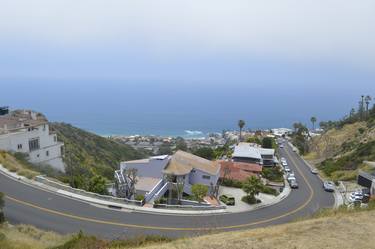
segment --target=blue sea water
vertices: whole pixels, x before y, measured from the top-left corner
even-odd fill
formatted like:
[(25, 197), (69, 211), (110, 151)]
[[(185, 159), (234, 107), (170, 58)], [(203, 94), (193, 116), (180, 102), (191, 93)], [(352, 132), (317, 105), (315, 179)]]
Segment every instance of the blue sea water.
[(210, 132), (220, 132), (224, 129), (237, 129), (237, 121), (243, 118), (246, 122), (246, 128), (253, 129), (262, 129), (280, 127), (291, 127), (292, 123), (298, 121), (310, 125), (309, 120), (312, 115), (317, 117), (318, 121), (339, 118), (349, 111), (351, 107), (356, 105), (359, 96), (365, 89), (357, 89), (348, 87), (334, 88), (311, 84), (282, 84), (270, 86), (266, 84), (209, 82), (208, 83), (164, 82), (147, 81), (139, 82), (121, 80), (43, 79), (1, 79), (0, 84), (1, 88), (0, 97), (0, 105), (9, 105), (12, 109), (19, 108), (28, 108), (42, 112), (52, 121), (66, 122), (101, 135), (130, 135), (139, 134), (171, 136), (200, 137)]

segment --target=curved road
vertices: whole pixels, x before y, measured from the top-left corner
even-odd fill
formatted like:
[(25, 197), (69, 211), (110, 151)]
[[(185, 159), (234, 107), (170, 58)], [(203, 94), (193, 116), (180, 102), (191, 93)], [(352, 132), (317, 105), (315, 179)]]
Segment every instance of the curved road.
[(213, 231), (221, 231), (245, 229), (289, 222), (301, 217), (305, 217), (324, 207), (332, 207), (334, 203), (334, 198), (332, 194), (323, 191), (321, 180), (310, 172), (308, 167), (299, 156), (294, 153), (288, 145), (280, 151), (281, 156), (286, 158), (290, 167), (295, 173), (300, 189), (293, 190), (289, 196), (275, 205), (248, 212), (210, 215), (190, 216), (155, 214), (109, 209), (95, 206), (87, 203), (61, 196), (51, 192), (21, 183), (0, 174), (0, 191), (6, 194), (4, 211), (7, 219), (14, 224), (19, 223), (30, 224), (43, 229), (55, 231), (61, 233), (73, 233), (81, 230), (86, 233), (113, 239), (128, 236), (144, 234), (157, 234), (171, 237), (197, 235)]

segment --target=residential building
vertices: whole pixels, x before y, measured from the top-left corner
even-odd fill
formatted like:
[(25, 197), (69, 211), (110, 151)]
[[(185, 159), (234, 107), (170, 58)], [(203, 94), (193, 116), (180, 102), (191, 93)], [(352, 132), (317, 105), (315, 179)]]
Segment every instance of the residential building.
[(135, 190), (136, 194), (141, 194), (145, 196), (146, 201), (149, 201), (157, 199), (164, 195), (169, 188), (171, 184), (183, 183), (183, 192), (188, 195), (192, 194), (191, 189), (192, 185), (197, 184), (203, 184), (212, 188), (216, 185), (220, 175), (220, 166), (218, 162), (213, 162), (186, 152), (178, 151), (171, 156), (159, 156), (141, 160), (122, 162), (120, 165), (120, 170), (115, 172), (115, 176), (118, 194), (126, 193), (130, 187), (129, 184), (129, 180), (126, 175), (126, 171), (130, 169), (137, 169), (137, 182), (135, 185)]
[(248, 177), (255, 176), (259, 177), (262, 171), (262, 166), (258, 164), (228, 161), (219, 161), (220, 167), (221, 165), (220, 173), (220, 177), (223, 178), (235, 180), (239, 181), (243, 181), (247, 179)]
[(28, 155), (28, 159), (32, 163), (49, 165), (56, 169), (64, 172), (65, 168), (62, 158), (63, 143), (57, 141), (57, 135), (50, 131), (48, 121), (44, 115), (30, 110), (18, 110), (10, 112), (2, 110), (3, 115), (0, 115), (0, 150), (24, 153)]
[(275, 156), (275, 150), (273, 149), (262, 148), (259, 145), (251, 143), (247, 143), (241, 142), (243, 143), (240, 143), (234, 147), (234, 152), (232, 156), (233, 161), (236, 162), (253, 163), (265, 166), (273, 166), (277, 164), (277, 159)]

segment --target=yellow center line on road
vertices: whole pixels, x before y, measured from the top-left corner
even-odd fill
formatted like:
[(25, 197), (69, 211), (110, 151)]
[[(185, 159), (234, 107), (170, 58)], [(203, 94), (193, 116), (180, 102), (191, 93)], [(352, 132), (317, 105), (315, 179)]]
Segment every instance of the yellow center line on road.
[(37, 209), (47, 213), (53, 214), (77, 220), (90, 222), (99, 224), (116, 226), (123, 227), (143, 229), (158, 230), (164, 230), (187, 231), (199, 231), (220, 230), (224, 230), (240, 228), (249, 227), (270, 222), (286, 217), (295, 213), (301, 210), (307, 206), (312, 199), (314, 195), (314, 191), (312, 187), (305, 176), (302, 172), (297, 166), (296, 162), (286, 149), (285, 150), (295, 166), (297, 170), (301, 175), (306, 183), (310, 191), (309, 198), (302, 205), (295, 209), (278, 216), (254, 222), (243, 224), (227, 226), (209, 227), (166, 227), (160, 226), (142, 225), (122, 223), (103, 220), (85, 217), (75, 215), (46, 208), (27, 202), (14, 198), (10, 196), (6, 195), (6, 198), (10, 200), (19, 204)]

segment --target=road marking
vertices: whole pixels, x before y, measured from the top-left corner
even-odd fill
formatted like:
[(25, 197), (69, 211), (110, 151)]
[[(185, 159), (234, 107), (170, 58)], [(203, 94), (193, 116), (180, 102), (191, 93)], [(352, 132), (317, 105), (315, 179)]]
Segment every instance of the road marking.
[(74, 215), (50, 209), (46, 208), (27, 202), (17, 199), (7, 195), (5, 197), (10, 200), (17, 203), (37, 209), (49, 213), (77, 220), (91, 222), (99, 224), (116, 226), (123, 227), (143, 229), (158, 230), (196, 231), (224, 230), (255, 226), (256, 225), (267, 223), (286, 217), (295, 213), (301, 210), (307, 206), (312, 199), (314, 195), (314, 191), (311, 185), (305, 176), (302, 172), (297, 166), (296, 162), (286, 149), (285, 151), (288, 155), (296, 167), (297, 171), (300, 173), (307, 185), (310, 190), (310, 195), (307, 201), (297, 208), (291, 211), (285, 213), (281, 215), (271, 218), (249, 223), (244, 224), (227, 226), (209, 227), (165, 227), (157, 226), (141, 225), (122, 223), (102, 220), (79, 216)]

